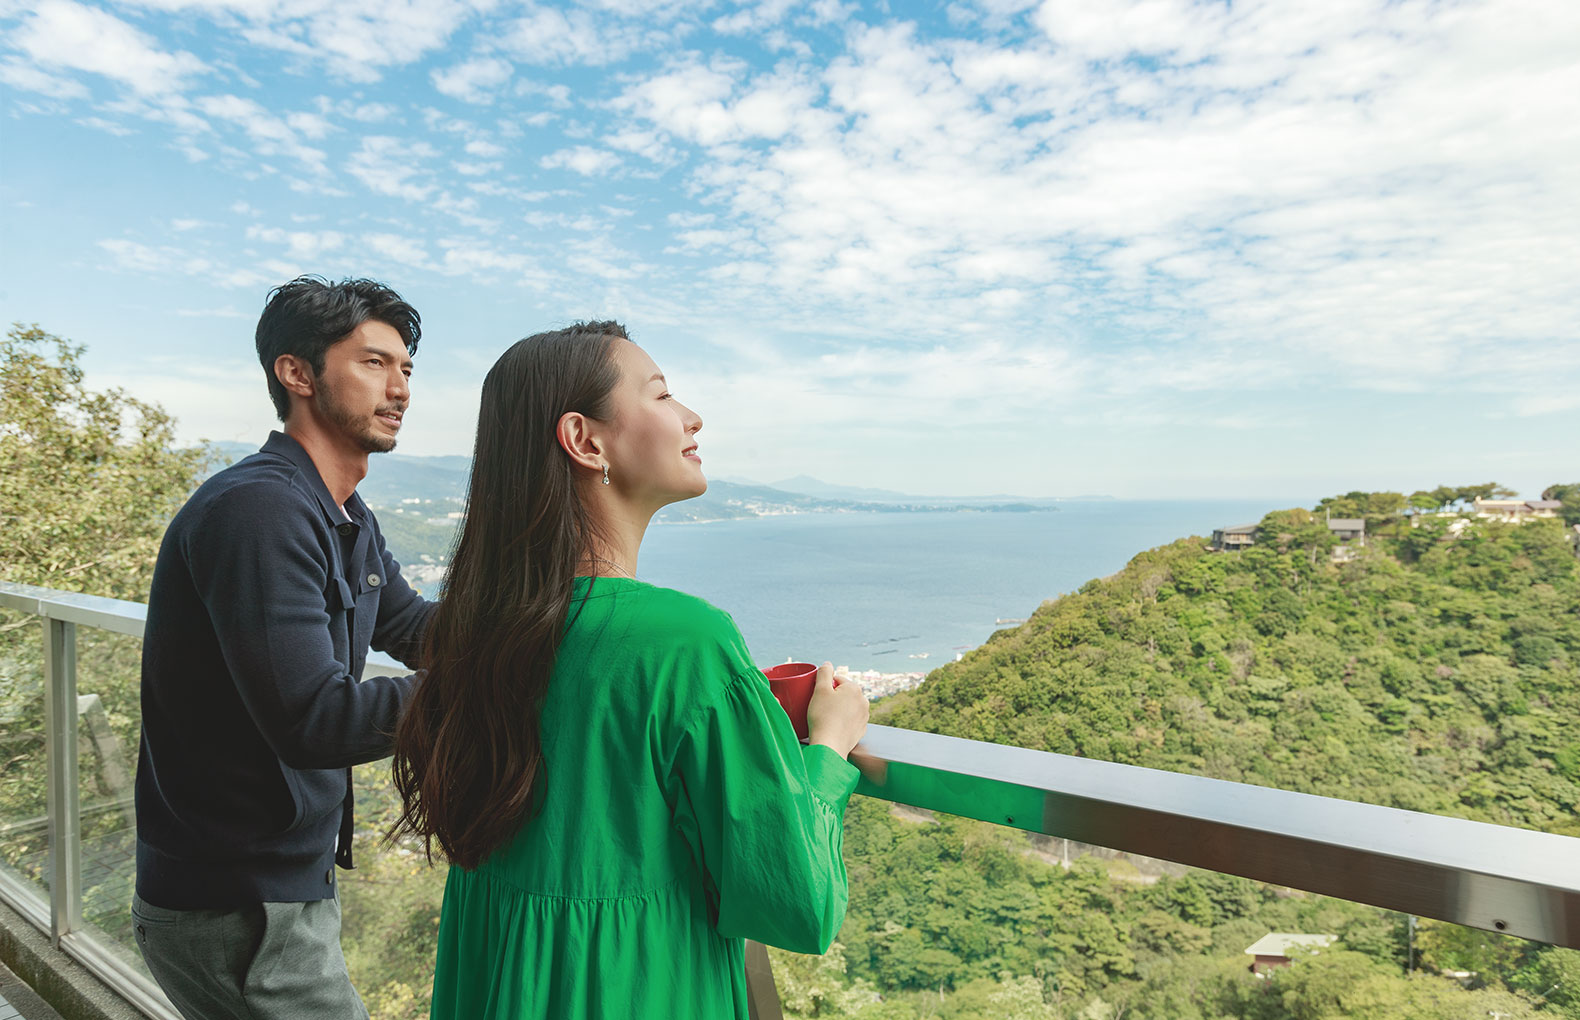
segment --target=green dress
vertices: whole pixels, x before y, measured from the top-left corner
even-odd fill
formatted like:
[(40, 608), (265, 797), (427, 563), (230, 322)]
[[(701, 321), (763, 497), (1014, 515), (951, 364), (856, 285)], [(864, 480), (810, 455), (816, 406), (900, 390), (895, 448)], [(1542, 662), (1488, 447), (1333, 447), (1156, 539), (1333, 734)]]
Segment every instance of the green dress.
[(803, 953), (825, 952), (843, 921), (849, 892), (842, 857), (842, 812), (859, 776), (855, 768), (826, 746), (801, 746), (729, 615), (692, 596), (627, 579), (579, 579), (544, 710), (542, 737), (547, 768), (539, 813), (475, 870), (450, 868), (440, 922), (431, 1016), (437, 1020), (516, 1020), (520, 1018), (747, 1018), (743, 938)]

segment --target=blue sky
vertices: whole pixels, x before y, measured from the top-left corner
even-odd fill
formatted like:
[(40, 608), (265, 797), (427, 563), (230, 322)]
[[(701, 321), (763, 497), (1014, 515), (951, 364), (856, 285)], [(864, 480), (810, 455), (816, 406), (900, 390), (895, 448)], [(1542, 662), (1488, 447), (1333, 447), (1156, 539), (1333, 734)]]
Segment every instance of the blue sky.
[(187, 438), (259, 440), (273, 422), (250, 336), (267, 289), (301, 272), (383, 278), (420, 307), (426, 327), (402, 452), (467, 453), (481, 375), (512, 339), (583, 317), (623, 319), (706, 421), (701, 445), (709, 473), (769, 481), (793, 475), (933, 494), (1295, 497), (1497, 479), (1529, 493), (1580, 470), (1580, 6), (1566, 0), (1259, 2), (961, 0), (931, 5), (613, 0), (558, 6), (479, 0), (145, 0), (135, 3), (0, 0), (1, 314), (86, 343), (91, 384), (124, 386), (174, 411)]

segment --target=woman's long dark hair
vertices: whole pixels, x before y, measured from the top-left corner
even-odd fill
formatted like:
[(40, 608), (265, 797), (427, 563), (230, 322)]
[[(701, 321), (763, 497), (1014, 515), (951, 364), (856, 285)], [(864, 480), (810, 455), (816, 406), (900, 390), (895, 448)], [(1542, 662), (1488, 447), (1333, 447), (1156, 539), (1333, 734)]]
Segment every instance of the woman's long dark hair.
[(528, 814), (534, 783), (545, 767), (540, 732), (541, 713), (570, 606), (578, 560), (588, 553), (595, 526), (577, 493), (571, 461), (556, 440), (560, 416), (573, 411), (604, 421), (609, 417), (609, 397), (620, 375), (613, 351), (627, 331), (616, 322), (592, 322), (529, 337), (513, 345), (495, 364), (484, 381), (466, 511), (437, 608), (423, 643), (423, 669), (395, 733), (394, 782), (404, 804), (389, 838), (408, 833), (422, 837), (430, 860), (435, 839), (451, 863), (472, 869), (513, 835)]

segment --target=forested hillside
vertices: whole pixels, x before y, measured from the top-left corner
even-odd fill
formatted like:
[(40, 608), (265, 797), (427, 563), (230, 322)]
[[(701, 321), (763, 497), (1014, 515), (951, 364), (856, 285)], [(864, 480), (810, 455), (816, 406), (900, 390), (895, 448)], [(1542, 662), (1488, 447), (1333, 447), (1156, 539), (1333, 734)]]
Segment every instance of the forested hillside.
[(1209, 552), (1201, 539), (1185, 539), (1141, 554), (1117, 574), (1042, 606), (1022, 627), (995, 634), (982, 648), (935, 671), (921, 688), (883, 704), (876, 716), (887, 724), (1563, 833), (1580, 835), (1580, 564), (1557, 519), (1517, 525), (1444, 515), (1382, 523), (1348, 563), (1331, 561), (1336, 542), (1319, 516), (1297, 509), (1267, 515), (1257, 545), (1240, 552)]

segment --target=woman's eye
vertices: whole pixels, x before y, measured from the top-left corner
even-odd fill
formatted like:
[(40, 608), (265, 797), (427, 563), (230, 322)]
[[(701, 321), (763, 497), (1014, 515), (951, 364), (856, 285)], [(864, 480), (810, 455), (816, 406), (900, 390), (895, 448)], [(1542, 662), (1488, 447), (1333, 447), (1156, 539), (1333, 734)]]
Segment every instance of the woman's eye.
[(672, 394), (666, 392), (658, 399), (664, 400), (673, 399)]

